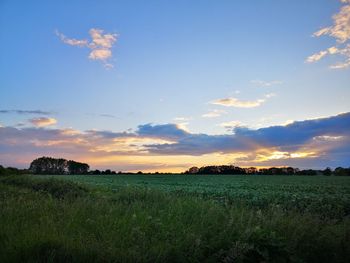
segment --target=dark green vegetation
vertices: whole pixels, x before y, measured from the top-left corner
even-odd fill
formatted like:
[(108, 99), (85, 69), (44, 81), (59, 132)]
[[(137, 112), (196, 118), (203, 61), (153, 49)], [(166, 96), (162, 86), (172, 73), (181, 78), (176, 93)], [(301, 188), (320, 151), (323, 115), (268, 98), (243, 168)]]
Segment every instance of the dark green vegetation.
[(5, 175), (16, 175), (23, 174), (27, 174), (30, 172), (26, 169), (20, 169), (12, 167), (8, 167), (6, 168), (1, 165), (0, 166), (0, 176)]
[(190, 176), (186, 175), (170, 176), (135, 176), (46, 176), (23, 176), (1, 176), (0, 181), (0, 262), (347, 262), (350, 257), (350, 220), (349, 215), (350, 177), (246, 176)]
[(333, 171), (328, 167), (323, 170), (315, 170), (311, 169), (301, 170), (297, 168), (289, 167), (280, 167), (260, 168), (252, 167), (244, 168), (232, 165), (213, 165), (211, 166), (204, 166), (199, 168), (197, 167), (192, 167), (184, 173), (189, 174), (199, 174), (204, 175), (202, 174), (212, 175), (217, 174), (240, 175), (246, 174), (249, 175), (307, 175), (311, 176), (318, 175), (324, 175), (329, 176), (333, 175), (338, 176), (350, 176), (350, 168), (346, 168), (338, 167)]

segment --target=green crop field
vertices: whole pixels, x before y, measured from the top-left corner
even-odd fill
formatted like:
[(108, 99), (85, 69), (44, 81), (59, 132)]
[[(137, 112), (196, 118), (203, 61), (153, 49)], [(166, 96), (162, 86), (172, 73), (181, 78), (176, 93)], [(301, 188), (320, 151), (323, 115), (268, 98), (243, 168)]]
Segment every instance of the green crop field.
[(76, 175), (0, 176), (0, 262), (347, 262), (350, 257), (350, 177), (300, 176), (184, 175), (112, 175), (108, 176)]
[(215, 200), (226, 203), (239, 202), (252, 206), (262, 208), (270, 206), (280, 206), (286, 209), (294, 209), (318, 213), (328, 217), (342, 217), (350, 214), (350, 177), (304, 176), (274, 176), (254, 175), (250, 176), (244, 175), (116, 175), (103, 175), (95, 176), (75, 175), (73, 176), (52, 176), (56, 178), (71, 180), (75, 182), (102, 187), (106, 190), (115, 191), (124, 187), (134, 187), (148, 189), (153, 189), (180, 194), (189, 194)]

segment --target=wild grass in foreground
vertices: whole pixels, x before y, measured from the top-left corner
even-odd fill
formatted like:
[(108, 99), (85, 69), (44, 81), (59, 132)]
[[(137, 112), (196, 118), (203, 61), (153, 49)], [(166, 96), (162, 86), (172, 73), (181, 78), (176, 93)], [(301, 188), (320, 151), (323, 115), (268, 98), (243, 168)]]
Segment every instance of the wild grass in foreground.
[(57, 179), (39, 179), (23, 176), (17, 177), (11, 176), (0, 178), (0, 262), (347, 262), (350, 257), (350, 219), (346, 217), (339, 219), (326, 218), (309, 212), (286, 211), (276, 206), (258, 209), (239, 203), (223, 204), (209, 198), (200, 198), (194, 195), (185, 195), (173, 192), (166, 192), (148, 188), (132, 187), (120, 187), (114, 192), (96, 189), (92, 190), (87, 186)]

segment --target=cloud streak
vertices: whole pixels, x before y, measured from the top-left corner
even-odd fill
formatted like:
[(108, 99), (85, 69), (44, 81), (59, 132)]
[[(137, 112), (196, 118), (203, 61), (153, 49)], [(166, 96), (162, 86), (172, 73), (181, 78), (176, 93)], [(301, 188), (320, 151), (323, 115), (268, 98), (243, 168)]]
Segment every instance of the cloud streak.
[(259, 80), (251, 80), (250, 82), (255, 85), (259, 86), (260, 87), (270, 87), (275, 85), (279, 85), (283, 83), (282, 81), (278, 80), (267, 81)]
[(226, 98), (220, 99), (215, 100), (211, 102), (211, 104), (223, 106), (227, 107), (246, 108), (253, 108), (261, 106), (266, 100), (276, 95), (272, 93), (264, 95), (264, 98), (259, 99), (255, 100), (241, 100), (237, 98), (233, 97)]
[(106, 35), (102, 29), (93, 28), (89, 30), (89, 34), (91, 38), (91, 42), (86, 39), (80, 39), (69, 38), (64, 35), (56, 30), (56, 34), (60, 39), (64, 43), (73, 46), (90, 48), (90, 52), (88, 58), (92, 60), (96, 60), (102, 62), (106, 68), (110, 68), (114, 66), (109, 61), (112, 57), (112, 47), (117, 41), (119, 35), (116, 34), (106, 33)]
[(38, 110), (21, 110), (18, 109), (14, 110), (0, 110), (0, 114), (20, 114), (24, 115), (29, 114), (46, 115), (51, 115), (52, 113), (53, 112)]
[(202, 115), (203, 118), (214, 118), (222, 116), (223, 114), (227, 114), (227, 112), (223, 110), (213, 109), (215, 110), (212, 110)]

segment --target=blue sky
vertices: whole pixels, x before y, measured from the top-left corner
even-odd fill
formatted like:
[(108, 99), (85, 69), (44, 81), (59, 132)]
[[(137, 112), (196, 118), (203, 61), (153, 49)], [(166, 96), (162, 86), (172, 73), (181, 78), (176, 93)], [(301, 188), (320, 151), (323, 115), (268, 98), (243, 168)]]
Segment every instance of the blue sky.
[[(235, 128), (242, 127), (253, 130), (305, 120), (330, 117), (350, 111), (347, 99), (350, 95), (350, 85), (349, 2), (333, 0), (301, 1), (76, 1), (5, 1), (0, 2), (0, 44), (3, 50), (0, 62), (1, 93), (0, 122), (1, 127), (13, 127), (22, 133), (32, 128), (39, 133), (43, 130), (70, 130), (85, 134), (91, 130), (138, 134), (139, 126), (147, 124), (158, 125), (172, 124), (188, 133), (212, 136), (233, 134)], [(132, 170), (136, 169), (181, 170), (185, 165), (204, 165), (211, 159), (208, 154), (218, 155), (216, 162), (239, 162), (229, 154), (247, 154), (239, 149), (221, 150), (216, 148), (202, 156), (188, 152), (168, 167), (169, 160), (178, 158), (175, 153), (159, 155), (157, 165), (147, 165), (154, 156), (146, 146), (150, 144), (164, 144), (169, 142), (146, 142), (143, 137), (140, 161), (134, 163), (114, 153), (105, 159), (89, 156), (96, 151), (96, 145), (74, 155), (62, 150), (57, 153), (77, 159), (88, 159), (93, 166)], [(0, 145), (0, 161), (6, 165), (26, 166), (32, 158), (42, 154), (53, 155), (51, 147), (37, 148), (37, 142), (49, 143), (39, 136), (28, 153), (13, 148), (12, 158), (8, 157), (9, 148), (7, 144)], [(316, 158), (329, 152), (318, 152), (300, 159), (300, 164), (320, 167), (336, 164), (325, 159), (315, 163)], [(299, 165), (289, 152), (274, 162), (260, 165)], [(338, 14), (345, 19), (345, 24), (335, 27), (339, 21), (333, 16)], [(82, 46), (72, 44), (72, 40), (88, 41)], [(268, 153), (287, 152), (278, 148), (271, 148)], [(25, 111), (44, 110), (44, 114), (20, 112)], [(250, 161), (258, 165), (256, 157)], [(55, 150), (61, 146), (57, 141)]]

